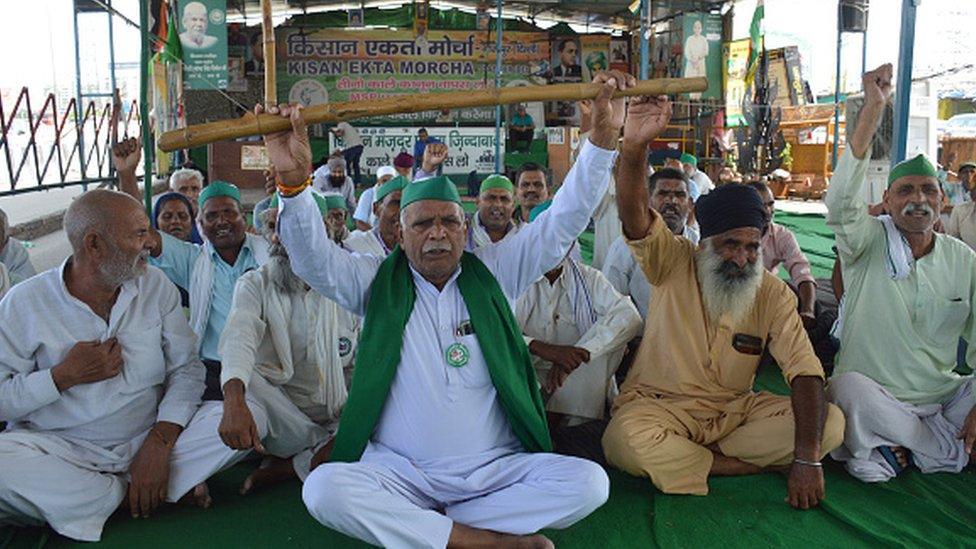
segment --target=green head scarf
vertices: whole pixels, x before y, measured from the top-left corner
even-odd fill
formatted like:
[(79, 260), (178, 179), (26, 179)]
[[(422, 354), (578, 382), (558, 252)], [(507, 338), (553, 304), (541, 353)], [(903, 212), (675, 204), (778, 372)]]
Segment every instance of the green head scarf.
[(445, 175), (411, 183), (405, 187), (401, 199), (401, 208), (406, 208), (408, 205), (421, 200), (437, 200), (458, 203), (456, 204), (461, 205), (461, 200), (456, 187)]
[(375, 193), (374, 198), (374, 202), (380, 202), (388, 195), (394, 192), (403, 190), (410, 182), (407, 178), (401, 175), (398, 175), (380, 186)]
[(224, 181), (215, 181), (204, 187), (198, 199), (198, 205), (202, 209), (207, 200), (212, 198), (224, 196), (234, 199), (239, 205), (241, 201), (241, 193), (237, 186)]
[(326, 214), (328, 210), (337, 209), (347, 210), (345, 199), (341, 196), (332, 194), (326, 195), (314, 195), (322, 216)]
[(697, 167), (698, 163), (698, 159), (695, 156), (688, 153), (682, 153), (679, 160), (683, 163), (687, 163)]
[(938, 179), (936, 168), (924, 155), (920, 154), (913, 158), (904, 161), (896, 165), (890, 172), (888, 178), (888, 188), (898, 179), (902, 177), (916, 175)]
[(514, 194), (514, 186), (510, 179), (503, 175), (498, 174), (494, 174), (485, 179), (482, 183), (479, 190), (479, 195), (490, 189), (502, 189)]

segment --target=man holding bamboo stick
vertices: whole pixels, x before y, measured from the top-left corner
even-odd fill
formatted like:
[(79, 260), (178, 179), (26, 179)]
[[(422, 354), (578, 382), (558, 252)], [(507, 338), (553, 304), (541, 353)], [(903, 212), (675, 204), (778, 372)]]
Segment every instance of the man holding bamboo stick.
[(511, 309), (515, 298), (562, 259), (587, 224), (610, 179), (618, 134), (624, 122), (624, 100), (611, 100), (612, 92), (634, 86), (635, 79), (622, 73), (599, 73), (594, 82), (603, 84), (594, 109), (594, 130), (551, 208), (513, 236), (464, 254), (467, 227), (456, 188), (443, 176), (409, 184), (401, 195), (400, 245), (386, 259), (347, 252), (328, 239), (307, 189), (310, 149), (300, 108), (283, 107), (270, 110), (291, 118), (292, 131), (266, 136), (269, 157), (281, 176), (278, 189), (283, 197), (278, 227), (296, 273), (312, 287), (350, 311), (365, 316), (355, 375), (329, 464), (315, 468), (303, 487), (303, 499), (314, 517), (327, 526), (375, 545), (421, 547), (465, 546), (552, 547), (550, 540), (534, 533), (544, 528), (566, 528), (605, 503), (610, 485), (603, 469), (590, 461), (552, 454), (543, 405), (529, 355)]

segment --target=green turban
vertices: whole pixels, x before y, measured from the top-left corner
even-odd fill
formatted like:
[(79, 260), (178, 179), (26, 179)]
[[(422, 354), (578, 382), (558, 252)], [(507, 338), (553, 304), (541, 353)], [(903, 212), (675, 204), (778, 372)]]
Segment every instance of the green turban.
[(890, 172), (888, 178), (888, 184), (889, 188), (898, 178), (915, 175), (929, 177), (937, 179), (937, 171), (931, 162), (923, 155), (920, 154), (913, 158), (902, 162), (896, 165)]
[(341, 209), (347, 212), (347, 206), (345, 200), (342, 196), (333, 194), (321, 195), (314, 195), (321, 214), (324, 215), (330, 210), (335, 209)]
[(401, 199), (401, 208), (406, 208), (408, 205), (421, 200), (435, 200), (451, 202), (461, 205), (461, 200), (456, 187), (447, 176), (440, 176), (411, 183), (405, 187)]
[(529, 223), (533, 222), (536, 218), (548, 209), (552, 204), (552, 200), (547, 200), (534, 207), (530, 212), (529, 217)]
[(239, 205), (241, 201), (241, 194), (237, 186), (224, 181), (215, 181), (204, 187), (198, 199), (198, 205), (202, 209), (207, 200), (212, 198), (224, 196), (234, 199)]
[(479, 190), (479, 195), (490, 189), (503, 189), (514, 194), (514, 186), (510, 179), (503, 175), (498, 174), (494, 174), (485, 179), (482, 183)]
[(380, 186), (376, 191), (374, 197), (374, 202), (380, 202), (388, 195), (394, 192), (403, 190), (410, 182), (407, 178), (401, 175), (398, 175)]
[(682, 153), (680, 157), (680, 162), (685, 163), (691, 164), (697, 168), (698, 164), (698, 160), (695, 156), (688, 153)]

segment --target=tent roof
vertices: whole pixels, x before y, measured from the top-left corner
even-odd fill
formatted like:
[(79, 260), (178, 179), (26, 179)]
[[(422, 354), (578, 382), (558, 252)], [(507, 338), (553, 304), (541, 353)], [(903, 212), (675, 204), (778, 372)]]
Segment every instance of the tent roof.
[[(537, 16), (568, 23), (587, 24), (624, 29), (636, 27), (640, 19), (629, 11), (631, 0), (505, 0), (503, 9), (508, 12), (529, 17)], [(395, 6), (400, 3), (383, 0), (371, 0), (360, 3), (340, 0), (271, 0), (275, 15), (300, 15), (303, 9), (310, 13), (325, 11), (336, 11), (359, 7)], [(652, 5), (652, 20), (663, 20), (684, 12), (716, 11), (733, 0), (653, 0)], [(228, 14), (245, 12), (250, 23), (251, 18), (260, 19), (260, 0), (228, 0)], [(461, 8), (475, 10), (480, 3), (476, 0), (462, 0), (438, 1), (431, 1), (431, 7), (435, 9)], [(489, 2), (491, 13), (494, 13), (494, 3)]]

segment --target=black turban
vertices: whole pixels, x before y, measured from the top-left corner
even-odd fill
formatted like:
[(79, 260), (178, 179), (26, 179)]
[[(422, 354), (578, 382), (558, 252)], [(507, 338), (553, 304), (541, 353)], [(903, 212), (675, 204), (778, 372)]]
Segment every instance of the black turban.
[(758, 192), (752, 187), (741, 184), (728, 184), (716, 188), (707, 194), (700, 196), (695, 205), (695, 214), (701, 229), (700, 238), (705, 239), (730, 230), (746, 227), (755, 227), (761, 231), (765, 230), (766, 222), (764, 205)]

